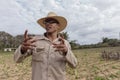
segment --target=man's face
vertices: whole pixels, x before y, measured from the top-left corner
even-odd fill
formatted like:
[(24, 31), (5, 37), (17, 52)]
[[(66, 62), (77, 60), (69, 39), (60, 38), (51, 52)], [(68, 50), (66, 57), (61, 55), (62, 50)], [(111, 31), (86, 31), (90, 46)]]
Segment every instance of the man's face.
[(45, 30), (46, 28), (46, 32), (51, 33), (57, 32), (59, 27), (59, 22), (53, 19), (48, 19), (50, 20), (46, 20), (44, 23), (46, 27)]

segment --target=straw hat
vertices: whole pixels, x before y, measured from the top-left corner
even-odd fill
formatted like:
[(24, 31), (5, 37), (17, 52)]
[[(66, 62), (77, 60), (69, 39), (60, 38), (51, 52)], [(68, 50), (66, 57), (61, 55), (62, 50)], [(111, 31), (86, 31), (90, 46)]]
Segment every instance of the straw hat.
[(47, 16), (47, 17), (42, 18), (37, 21), (38, 25), (39, 23), (44, 29), (45, 27), (44, 21), (49, 18), (52, 18), (58, 21), (60, 25), (60, 27), (58, 31), (59, 32), (60, 32), (65, 29), (65, 28), (67, 25), (67, 21), (64, 17), (60, 16), (57, 16), (57, 14), (53, 12), (49, 12)]

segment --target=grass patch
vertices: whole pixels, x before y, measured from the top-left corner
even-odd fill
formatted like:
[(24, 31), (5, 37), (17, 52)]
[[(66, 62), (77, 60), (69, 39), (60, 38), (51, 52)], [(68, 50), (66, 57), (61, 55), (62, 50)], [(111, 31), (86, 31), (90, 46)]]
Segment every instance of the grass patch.
[[(116, 51), (120, 49), (119, 47), (109, 47), (107, 48), (97, 48), (87, 49), (73, 50), (73, 52), (77, 58), (78, 62), (77, 68), (75, 69), (71, 69), (71, 68), (67, 66), (67, 80), (119, 80), (118, 76), (120, 75), (120, 61), (111, 61), (101, 60), (100, 55), (103, 50), (112, 51)], [(4, 52), (0, 51), (0, 80), (31, 80), (31, 57), (25, 59), (22, 63), (16, 64), (13, 60), (13, 53), (15, 52)], [(116, 71), (113, 71), (111, 75), (110, 71), (111, 72), (111, 69)]]

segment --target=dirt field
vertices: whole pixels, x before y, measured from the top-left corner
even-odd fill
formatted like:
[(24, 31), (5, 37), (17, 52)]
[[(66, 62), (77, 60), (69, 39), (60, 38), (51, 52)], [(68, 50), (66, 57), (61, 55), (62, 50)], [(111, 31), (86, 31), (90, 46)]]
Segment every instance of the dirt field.
[[(67, 66), (67, 72), (66, 77), (67, 75), (67, 80), (120, 80), (120, 60), (111, 60), (107, 61), (102, 59), (100, 56), (100, 55), (103, 50), (112, 51), (120, 51), (120, 47), (116, 47), (112, 48), (101, 48), (87, 49), (75, 50), (73, 51), (75, 54), (78, 60), (78, 65), (76, 69), (72, 69)], [(13, 52), (0, 52), (0, 80), (31, 80), (31, 61), (30, 63), (31, 57), (28, 58), (24, 60), (25, 61), (19, 64), (16, 64), (13, 60)]]

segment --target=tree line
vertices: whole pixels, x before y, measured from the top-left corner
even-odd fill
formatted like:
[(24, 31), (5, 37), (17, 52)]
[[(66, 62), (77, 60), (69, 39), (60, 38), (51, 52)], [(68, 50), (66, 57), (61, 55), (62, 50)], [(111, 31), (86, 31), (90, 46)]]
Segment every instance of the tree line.
[(88, 44), (84, 45), (79, 45), (81, 44), (77, 43), (77, 40), (71, 40), (73, 41), (69, 40), (69, 34), (68, 36), (67, 32), (66, 32), (61, 33), (65, 36), (65, 39), (69, 41), (71, 45), (72, 49), (81, 49), (90, 48), (94, 48), (107, 47), (115, 47), (120, 46), (120, 40), (116, 39), (113, 38), (113, 39), (105, 37), (102, 38), (102, 42), (99, 42), (95, 44), (90, 44), (86, 45)]
[(113, 38), (113, 39), (105, 37), (103, 37), (102, 40), (103, 41), (95, 44), (83, 45), (79, 47), (79, 49), (84, 48), (94, 48), (107, 47), (115, 47), (120, 46), (120, 40), (116, 39)]
[(23, 39), (23, 35), (18, 35), (14, 37), (15, 36), (10, 35), (10, 34), (3, 31), (1, 31), (0, 34), (0, 49), (2, 50), (4, 48), (14, 48), (18, 47), (21, 43)]
[[(92, 48), (107, 47), (111, 47), (120, 46), (120, 40), (116, 39), (110, 39), (106, 37), (102, 38), (102, 42), (100, 42), (96, 44), (82, 45), (81, 46), (78, 42), (77, 44), (77, 40), (71, 40), (70, 41), (69, 36), (67, 32), (62, 32), (61, 35), (65, 37), (64, 38), (70, 42), (72, 49), (79, 49), (88, 48)], [(23, 39), (23, 34), (15, 36), (10, 35), (10, 34), (3, 31), (1, 31), (0, 34), (0, 50), (2, 50), (4, 48), (16, 48), (22, 43)], [(35, 34), (29, 34), (29, 36), (35, 36)]]
[[(17, 35), (18, 36), (13, 36), (10, 34), (6, 32), (2, 31), (0, 33), (0, 50), (3, 50), (5, 48), (16, 48), (22, 43), (23, 39), (23, 34)], [(64, 38), (68, 40), (69, 38), (67, 32), (63, 32), (65, 33), (61, 33), (64, 37)], [(75, 43), (75, 41), (70, 41), (70, 42), (72, 46), (72, 47), (78, 44)], [(30, 36), (35, 36), (35, 34), (27, 34)]]

